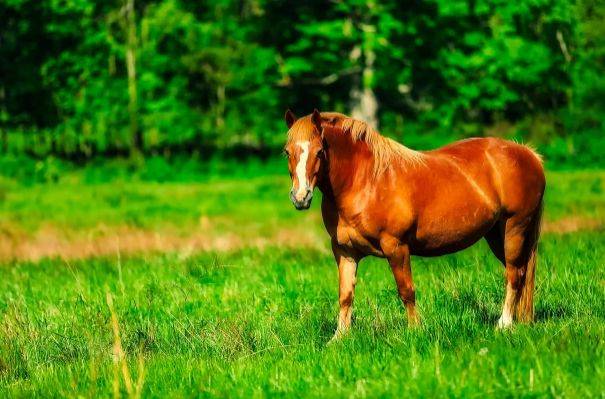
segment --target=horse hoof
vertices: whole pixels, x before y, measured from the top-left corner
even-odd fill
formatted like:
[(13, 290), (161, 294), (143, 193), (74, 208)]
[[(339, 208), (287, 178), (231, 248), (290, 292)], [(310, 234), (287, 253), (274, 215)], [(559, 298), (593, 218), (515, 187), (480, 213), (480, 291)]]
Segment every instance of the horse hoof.
[(512, 327), (513, 323), (509, 321), (505, 321), (501, 319), (500, 318), (498, 322), (496, 328), (499, 330), (506, 330)]
[(420, 329), (422, 325), (419, 321), (408, 322), (408, 328), (412, 330)]
[(412, 317), (408, 317), (408, 327), (411, 328), (417, 328), (421, 326), (421, 320), (419, 316), (417, 315), (416, 315)]
[(333, 336), (327, 343), (326, 345), (329, 346), (341, 340), (344, 336), (346, 332), (347, 331), (337, 330)]

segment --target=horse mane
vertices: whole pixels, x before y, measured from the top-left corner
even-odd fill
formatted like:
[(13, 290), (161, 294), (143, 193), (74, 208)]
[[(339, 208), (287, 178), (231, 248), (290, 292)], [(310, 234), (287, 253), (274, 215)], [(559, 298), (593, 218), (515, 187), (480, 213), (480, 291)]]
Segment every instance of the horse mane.
[[(321, 112), (322, 125), (325, 123), (335, 126), (339, 121), (342, 132), (350, 135), (353, 141), (362, 141), (366, 143), (373, 154), (374, 160), (374, 175), (378, 176), (391, 166), (394, 161), (399, 161), (407, 165), (420, 164), (424, 163), (424, 158), (422, 153), (411, 149), (396, 141), (382, 135), (375, 129), (364, 121), (352, 118), (340, 113), (330, 112)], [(288, 132), (288, 141), (311, 140), (315, 134), (315, 130), (311, 119), (311, 115), (299, 118)]]

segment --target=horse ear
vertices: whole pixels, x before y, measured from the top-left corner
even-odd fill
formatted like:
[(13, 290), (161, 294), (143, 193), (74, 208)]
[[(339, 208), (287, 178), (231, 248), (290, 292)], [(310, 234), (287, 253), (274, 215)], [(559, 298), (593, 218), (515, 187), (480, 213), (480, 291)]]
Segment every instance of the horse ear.
[(289, 109), (286, 110), (285, 117), (286, 124), (289, 130), (293, 124), (294, 124), (297, 118), (296, 117), (293, 112)]
[(322, 134), (322, 121), (320, 112), (316, 109), (314, 109), (311, 119), (313, 123), (317, 129), (320, 134)]

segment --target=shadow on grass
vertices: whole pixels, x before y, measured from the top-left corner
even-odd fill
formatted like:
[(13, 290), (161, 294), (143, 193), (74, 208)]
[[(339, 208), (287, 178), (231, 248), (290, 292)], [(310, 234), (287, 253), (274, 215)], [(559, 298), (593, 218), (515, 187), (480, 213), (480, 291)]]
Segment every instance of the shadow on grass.
[(572, 314), (571, 310), (564, 307), (548, 307), (546, 308), (539, 308), (535, 310), (534, 320), (542, 322), (542, 321), (557, 320), (571, 318)]

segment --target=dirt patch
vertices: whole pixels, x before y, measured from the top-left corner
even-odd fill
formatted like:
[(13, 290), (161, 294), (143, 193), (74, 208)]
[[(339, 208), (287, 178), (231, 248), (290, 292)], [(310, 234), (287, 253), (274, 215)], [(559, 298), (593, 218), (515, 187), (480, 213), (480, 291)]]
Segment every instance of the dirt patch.
[(569, 233), (580, 231), (590, 231), (601, 230), (605, 228), (605, 223), (603, 220), (581, 217), (567, 217), (554, 221), (546, 221), (543, 223), (542, 230), (545, 233), (556, 233), (560, 234)]
[(81, 259), (108, 255), (162, 252), (177, 252), (186, 257), (196, 252), (209, 250), (226, 251), (244, 248), (263, 248), (268, 246), (305, 247), (323, 249), (327, 248), (327, 237), (320, 237), (315, 233), (283, 228), (264, 236), (248, 234), (239, 235), (234, 233), (213, 234), (211, 230), (199, 229), (186, 235), (163, 231), (154, 231), (138, 229), (130, 227), (103, 227), (84, 233), (80, 232), (75, 238), (48, 226), (29, 237), (23, 234), (0, 232), (0, 260), (24, 260), (37, 261), (44, 258)]
[[(242, 233), (217, 233), (209, 220), (202, 219), (195, 230), (184, 233), (164, 229), (160, 231), (154, 231), (125, 226), (108, 226), (102, 225), (88, 231), (71, 232), (58, 229), (52, 226), (45, 226), (32, 235), (6, 228), (0, 228), (0, 261), (15, 260), (37, 261), (44, 258), (83, 259), (91, 257), (161, 252), (177, 252), (184, 257), (202, 251), (227, 251), (245, 248), (262, 248), (270, 246), (304, 247), (327, 251), (329, 247), (327, 234), (323, 230), (311, 229), (278, 228), (267, 234), (263, 234), (246, 231)], [(542, 229), (544, 233), (559, 234), (571, 233), (579, 231), (592, 231), (604, 229), (605, 224), (602, 220), (577, 217), (570, 217), (552, 221), (546, 221)]]

